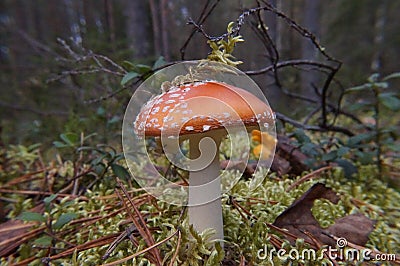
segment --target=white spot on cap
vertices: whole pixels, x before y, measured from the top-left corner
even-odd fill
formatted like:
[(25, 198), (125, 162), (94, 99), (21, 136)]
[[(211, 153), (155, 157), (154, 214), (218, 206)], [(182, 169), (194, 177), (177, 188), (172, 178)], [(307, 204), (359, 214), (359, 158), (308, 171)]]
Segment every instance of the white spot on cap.
[(207, 131), (212, 127), (210, 125), (203, 125), (203, 131)]
[(154, 104), (158, 104), (164, 101), (163, 100), (161, 97), (157, 99), (155, 97), (154, 101), (155, 100)]
[[(181, 114), (186, 114), (184, 115), (189, 114), (193, 113), (193, 111), (191, 110), (185, 110), (181, 112), (183, 113)], [(194, 117), (193, 116), (193, 118), (194, 118)]]
[(171, 106), (164, 106), (164, 109), (163, 107), (162, 112), (166, 112)]
[(189, 131), (193, 131), (194, 129), (194, 127), (192, 126), (187, 126), (186, 125), (185, 130)]
[(155, 107), (152, 111), (151, 114), (155, 114), (159, 111), (160, 107), (159, 106)]
[(230, 117), (230, 113), (226, 112), (223, 113), (223, 114), (225, 118), (226, 118)]
[(158, 97), (151, 99), (147, 102), (145, 106), (147, 107), (148, 106), (152, 106), (154, 103), (157, 98), (158, 100)]
[(193, 85), (193, 87), (195, 87), (205, 84), (204, 82), (195, 82)]
[(182, 95), (180, 94), (175, 93), (173, 94), (172, 94), (168, 97), (172, 98), (176, 98)]
[(169, 94), (173, 93), (179, 90), (179, 88), (175, 86), (171, 88), (170, 88), (168, 92), (166, 93)]
[(181, 120), (183, 122), (187, 122), (189, 119), (189, 117), (182, 117)]
[(158, 122), (158, 119), (157, 118), (153, 118), (149, 121), (152, 123), (153, 123), (153, 124)]
[(171, 99), (169, 100), (168, 100), (164, 103), (169, 104), (170, 104), (175, 102), (176, 101)]
[[(187, 87), (181, 91), (186, 92), (190, 91), (191, 88), (189, 87)], [(188, 85), (187, 84), (187, 86), (188, 86)]]

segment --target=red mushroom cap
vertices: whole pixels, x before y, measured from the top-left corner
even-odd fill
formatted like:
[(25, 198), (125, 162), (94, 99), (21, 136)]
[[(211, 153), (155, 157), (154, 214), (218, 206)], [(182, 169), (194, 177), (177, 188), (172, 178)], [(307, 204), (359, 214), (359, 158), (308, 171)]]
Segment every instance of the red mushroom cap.
[(224, 125), (232, 126), (244, 124), (247, 127), (256, 127), (260, 124), (267, 126), (273, 124), (274, 120), (274, 115), (271, 109), (261, 100), (249, 92), (239, 88), (224, 83), (213, 81), (206, 81), (182, 85), (179, 87), (173, 87), (168, 91), (156, 96), (147, 102), (138, 115), (134, 123), (135, 133), (140, 136), (159, 136), (162, 134), (171, 135), (179, 132), (179, 135), (208, 132), (207, 131), (224, 128)]

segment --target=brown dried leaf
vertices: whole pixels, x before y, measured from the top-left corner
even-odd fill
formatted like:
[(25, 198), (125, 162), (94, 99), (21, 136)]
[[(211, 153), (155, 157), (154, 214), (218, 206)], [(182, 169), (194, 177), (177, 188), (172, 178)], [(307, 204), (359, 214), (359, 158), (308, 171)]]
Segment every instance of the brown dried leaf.
[[(369, 233), (374, 229), (375, 222), (362, 214), (358, 213), (356, 214), (349, 215), (336, 220), (334, 224), (327, 228), (325, 231), (332, 235), (340, 237), (344, 237), (350, 242), (362, 246), (368, 241), (368, 237)], [(333, 242), (336, 243), (336, 241)]]
[[(328, 235), (333, 235), (337, 237), (344, 237), (349, 242), (362, 246), (368, 241), (368, 237), (374, 226), (375, 222), (371, 220), (367, 217), (361, 214), (352, 214), (336, 220), (334, 224), (326, 229), (321, 228), (318, 222), (312, 214), (311, 209), (316, 199), (326, 199), (336, 204), (339, 200), (339, 196), (331, 189), (320, 183), (317, 183), (312, 187), (297, 200), (276, 219), (273, 225), (282, 228), (287, 229), (291, 234), (304, 239), (317, 249), (316, 240), (323, 244), (334, 246), (336, 245), (336, 241)], [(293, 241), (295, 239), (289, 239)], [(312, 234), (313, 238), (310, 237)]]

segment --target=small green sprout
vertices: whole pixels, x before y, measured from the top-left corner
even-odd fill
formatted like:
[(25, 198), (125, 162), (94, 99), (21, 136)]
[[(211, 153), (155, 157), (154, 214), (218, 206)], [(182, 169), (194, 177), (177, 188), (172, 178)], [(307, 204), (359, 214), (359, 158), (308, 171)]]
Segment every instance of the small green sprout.
[(236, 61), (236, 59), (232, 54), (234, 50), (236, 43), (245, 41), (244, 40), (241, 35), (233, 36), (233, 30), (234, 22), (229, 22), (227, 29), (228, 35), (227, 42), (223, 39), (215, 41), (211, 40), (207, 41), (212, 50), (210, 54), (208, 55), (207, 59), (211, 61), (215, 61), (224, 63), (232, 66), (236, 66), (244, 62), (241, 61)]

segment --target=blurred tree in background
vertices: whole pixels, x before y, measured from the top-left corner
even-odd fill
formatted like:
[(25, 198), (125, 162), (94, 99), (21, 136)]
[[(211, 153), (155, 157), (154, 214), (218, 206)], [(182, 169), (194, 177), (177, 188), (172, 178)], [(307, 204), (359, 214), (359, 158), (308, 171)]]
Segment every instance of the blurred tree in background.
[[(126, 60), (131, 62), (152, 65), (161, 55), (168, 61), (206, 58), (209, 49), (205, 37), (197, 32), (187, 41), (194, 28), (186, 23), (190, 19), (206, 18), (202, 24), (205, 31), (212, 36), (218, 36), (223, 33), (229, 21), (235, 21), (242, 12), (248, 8), (257, 6), (257, 0), (218, 1), (151, 0), (145, 1), (113, 0), (90, 0), (84, 1), (62, 0), (5, 0), (0, 3), (0, 51), (1, 69), (0, 112), (2, 141), (6, 143), (48, 143), (61, 132), (70, 131), (98, 132), (103, 141), (115, 140), (119, 144), (119, 128), (126, 104), (135, 88), (133, 84), (122, 91), (118, 75), (107, 75), (107, 69), (95, 69), (96, 61), (86, 58), (92, 54), (103, 55), (119, 64)], [(348, 87), (362, 83), (372, 73), (386, 74), (398, 71), (398, 64), (396, 58), (400, 58), (400, 30), (398, 23), (399, 2), (394, 0), (374, 1), (370, 0), (340, 1), (283, 1), (276, 0), (268, 2), (291, 18), (297, 21), (320, 39), (322, 47), (336, 58), (344, 63), (332, 86)], [(282, 88), (310, 97), (316, 87), (322, 86), (321, 73), (317, 73), (315, 68), (308, 67), (303, 69), (294, 69), (279, 74), (282, 84), (277, 85), (271, 72), (254, 77), (276, 110), (285, 114), (302, 116), (304, 107), (282, 93)], [(300, 37), (286, 21), (269, 12), (260, 12), (280, 61), (296, 59), (318, 60), (321, 56), (310, 42)], [(243, 70), (255, 70), (274, 64), (273, 51), (268, 55), (267, 40), (262, 40), (257, 32), (257, 21), (250, 17), (240, 30), (246, 43), (237, 47), (235, 56), (245, 63), (239, 67)], [(331, 97), (339, 97), (334, 88)], [(293, 101), (291, 106), (286, 101)], [(100, 100), (103, 96), (108, 100)]]

